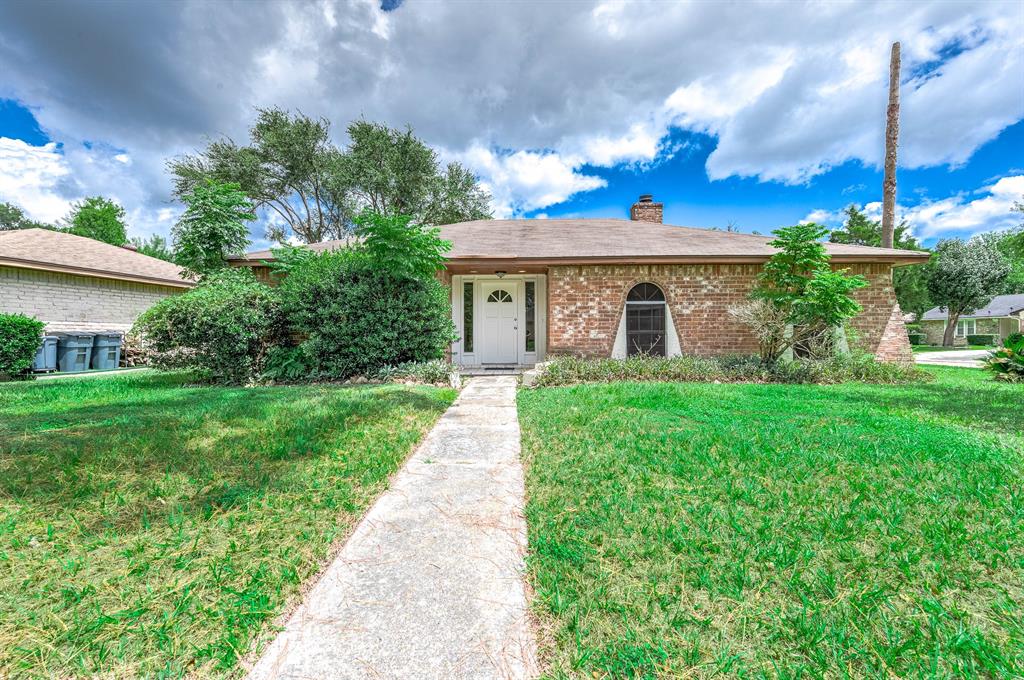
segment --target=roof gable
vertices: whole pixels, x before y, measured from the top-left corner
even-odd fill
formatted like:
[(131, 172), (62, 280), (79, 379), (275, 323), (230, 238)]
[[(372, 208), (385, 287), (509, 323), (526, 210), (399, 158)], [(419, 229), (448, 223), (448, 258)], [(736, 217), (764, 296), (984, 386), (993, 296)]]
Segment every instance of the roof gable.
[(0, 266), (5, 266), (52, 271), (105, 278), (179, 287), (188, 287), (193, 285), (177, 265), (121, 247), (115, 246), (88, 238), (51, 230), (33, 228), (0, 232)]
[[(622, 219), (518, 219), (514, 220), (480, 220), (440, 226), (441, 237), (454, 244), (447, 256), (450, 263), (483, 261), (554, 262), (616, 261), (661, 262), (691, 261), (730, 262), (762, 262), (777, 251), (769, 244), (774, 237)], [(825, 243), (826, 250), (836, 261), (913, 263), (927, 259), (928, 253), (842, 244)], [(256, 251), (238, 259), (253, 261), (273, 258), (269, 251)], [(318, 250), (342, 247), (345, 242), (326, 242), (309, 246)]]

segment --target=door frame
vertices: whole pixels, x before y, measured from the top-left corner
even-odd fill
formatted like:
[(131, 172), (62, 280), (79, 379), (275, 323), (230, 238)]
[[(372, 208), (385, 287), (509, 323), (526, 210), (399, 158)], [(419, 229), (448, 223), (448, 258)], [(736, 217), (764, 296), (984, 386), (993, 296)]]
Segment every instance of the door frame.
[[(519, 322), (521, 304), (523, 295), (523, 281), (510, 281), (503, 278), (501, 279), (480, 281), (481, 316), (481, 334), (482, 343), (479, 349), (480, 360), (483, 365), (518, 365), (523, 352), (520, 346), (522, 335)], [(497, 338), (487, 337), (486, 310), (488, 304), (504, 304), (488, 302), (489, 294), (498, 290), (508, 291), (513, 298), (512, 337), (513, 354), (508, 361), (487, 361), (491, 343), (497, 342)]]
[[(496, 283), (500, 281), (515, 288), (518, 324), (516, 344), (517, 348), (516, 366), (531, 366), (543, 360), (546, 353), (547, 331), (547, 278), (545, 274), (508, 274), (504, 276), (471, 274), (467, 275), (452, 275), (451, 280), (451, 299), (453, 320), (458, 338), (451, 346), (452, 362), (463, 367), (482, 366), (483, 321), (483, 308), (482, 283)], [(535, 287), (535, 323), (535, 351), (526, 351), (525, 346), (525, 282), (533, 282)], [(464, 287), (467, 283), (472, 286), (473, 313), (472, 344), (470, 351), (465, 351), (463, 322), (464, 316), (463, 301)]]

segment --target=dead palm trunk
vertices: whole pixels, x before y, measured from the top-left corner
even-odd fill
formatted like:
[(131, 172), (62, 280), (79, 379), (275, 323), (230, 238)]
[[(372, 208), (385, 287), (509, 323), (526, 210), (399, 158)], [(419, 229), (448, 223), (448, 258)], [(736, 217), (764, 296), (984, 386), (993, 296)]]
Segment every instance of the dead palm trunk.
[(900, 43), (894, 41), (891, 52), (889, 96), (887, 112), (886, 141), (883, 186), (883, 204), (881, 234), (881, 247), (892, 248), (894, 236), (894, 220), (896, 189), (897, 148), (899, 129), (899, 90), (900, 68)]

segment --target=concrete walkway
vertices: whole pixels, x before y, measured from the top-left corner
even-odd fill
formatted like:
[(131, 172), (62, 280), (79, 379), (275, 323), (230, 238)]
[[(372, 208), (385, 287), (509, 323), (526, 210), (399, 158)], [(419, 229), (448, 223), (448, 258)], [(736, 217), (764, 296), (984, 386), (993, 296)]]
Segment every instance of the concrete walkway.
[(987, 350), (948, 350), (950, 351), (920, 352), (915, 354), (915, 361), (920, 364), (941, 365), (948, 366), (971, 367), (977, 368), (981, 367), (981, 361), (987, 357), (989, 353)]
[(249, 674), (251, 679), (408, 678), (526, 678), (536, 675), (535, 645), (529, 624), (526, 593), (523, 579), (526, 527), (522, 512), (524, 493), (514, 376), (474, 377), (393, 480), (392, 486), (372, 507), (327, 570)]

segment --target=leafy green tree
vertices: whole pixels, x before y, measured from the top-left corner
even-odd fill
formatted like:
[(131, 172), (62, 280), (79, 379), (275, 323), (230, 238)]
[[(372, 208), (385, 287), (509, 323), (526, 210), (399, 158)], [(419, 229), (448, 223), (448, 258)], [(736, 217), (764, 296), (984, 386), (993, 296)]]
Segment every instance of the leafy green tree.
[(992, 237), (974, 237), (969, 241), (954, 239), (943, 240), (937, 244), (934, 257), (927, 270), (929, 294), (934, 302), (947, 311), (948, 319), (943, 341), (943, 346), (952, 346), (955, 329), (960, 316), (965, 313), (984, 306), (998, 293), (1010, 270), (1010, 266)]
[[(768, 301), (779, 313), (774, 315), (758, 314), (760, 324), (769, 318), (772, 323), (792, 325), (792, 332), (786, 340), (762, 345), (763, 350), (770, 346), (770, 354), (761, 358), (771, 364), (790, 347), (803, 345), (824, 337), (861, 311), (861, 307), (852, 296), (853, 291), (869, 284), (862, 276), (846, 274), (847, 270), (832, 270), (830, 258), (820, 240), (829, 232), (826, 228), (814, 223), (806, 223), (778, 229), (773, 232), (777, 237), (770, 244), (779, 250), (766, 263), (760, 276), (753, 298)], [(783, 337), (782, 328), (769, 329), (755, 328), (757, 336)]]
[[(896, 294), (901, 310), (912, 313), (918, 318), (934, 305), (928, 295), (926, 264), (897, 267), (893, 269), (893, 282)], [(842, 229), (832, 231), (829, 237), (830, 242), (836, 243), (881, 247), (881, 222), (870, 219), (852, 203), (844, 211), (846, 219)], [(894, 247), (898, 249), (928, 251), (912, 236), (907, 222), (903, 221), (894, 227)]]
[(450, 163), (442, 172), (435, 152), (413, 134), (411, 128), (400, 130), (365, 121), (356, 121), (347, 128), (351, 143), (342, 161), (343, 179), (354, 204), (383, 215), (409, 215), (414, 222), (435, 225), (490, 218), (489, 195), (480, 188), (474, 175), (458, 163)]
[(128, 244), (127, 231), (125, 223), (125, 211), (121, 206), (111, 200), (98, 196), (88, 198), (73, 205), (70, 213), (64, 220), (64, 225), (67, 232), (79, 236), (90, 238), (117, 246), (122, 246)]
[(381, 215), (367, 210), (356, 218), (356, 233), (361, 239), (354, 247), (356, 252), (371, 260), (380, 268), (389, 268), (398, 276), (424, 279), (431, 278), (444, 267), (444, 255), (452, 246), (451, 242), (440, 239), (440, 229), (411, 224), (411, 217), (404, 215)]
[(0, 231), (16, 230), (23, 229), (36, 228), (53, 229), (52, 226), (29, 219), (21, 208), (13, 204), (5, 202), (0, 202)]
[(227, 257), (243, 254), (250, 243), (248, 228), (245, 223), (256, 218), (252, 204), (238, 184), (207, 181), (181, 197), (188, 207), (172, 231), (174, 258), (189, 274), (203, 276), (227, 267)]
[(409, 130), (399, 131), (363, 120), (349, 125), (350, 146), (343, 150), (331, 143), (329, 121), (275, 109), (260, 109), (250, 133), (250, 145), (244, 146), (227, 139), (214, 141), (197, 155), (179, 157), (169, 162), (177, 196), (182, 197), (206, 180), (238, 183), (258, 208), (265, 208), (275, 215), (268, 228), (268, 237), (283, 243), (291, 234), (306, 243), (342, 238), (352, 230), (355, 216), (367, 208), (382, 214), (409, 214), (416, 223), (435, 224), (489, 217), (489, 197), (479, 186), (473, 174), (458, 164), (451, 164), (443, 171), (439, 168), (436, 154)]
[(135, 237), (130, 240), (130, 244), (135, 247), (136, 251), (142, 254), (167, 261), (174, 262), (174, 256), (173, 251), (169, 245), (167, 239), (157, 234), (152, 234), (147, 240), (140, 237)]

